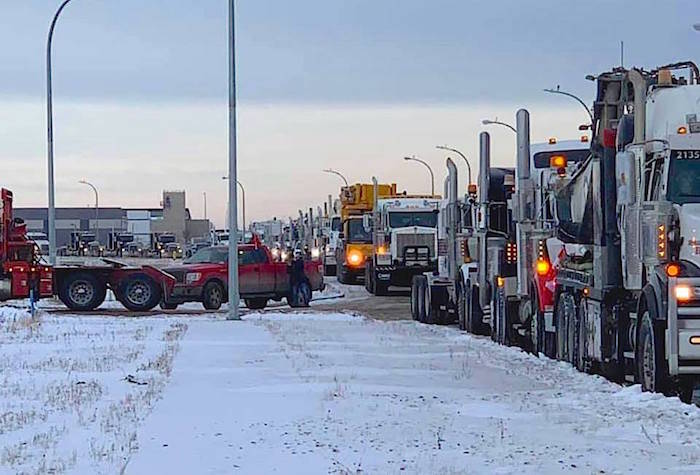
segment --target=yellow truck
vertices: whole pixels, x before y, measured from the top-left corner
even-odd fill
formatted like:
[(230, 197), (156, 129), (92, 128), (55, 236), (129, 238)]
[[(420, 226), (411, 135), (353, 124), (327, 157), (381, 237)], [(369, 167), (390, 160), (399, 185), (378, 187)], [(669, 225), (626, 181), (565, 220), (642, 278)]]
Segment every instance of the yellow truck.
[[(374, 204), (374, 185), (359, 183), (341, 188), (340, 196), (342, 228), (338, 245), (336, 249), (337, 276), (340, 283), (356, 283), (359, 277), (364, 278), (366, 260), (372, 256), (374, 250), (371, 231), (366, 230), (363, 224), (363, 215), (372, 213)], [(396, 184), (378, 184), (378, 198), (393, 196), (397, 194)]]

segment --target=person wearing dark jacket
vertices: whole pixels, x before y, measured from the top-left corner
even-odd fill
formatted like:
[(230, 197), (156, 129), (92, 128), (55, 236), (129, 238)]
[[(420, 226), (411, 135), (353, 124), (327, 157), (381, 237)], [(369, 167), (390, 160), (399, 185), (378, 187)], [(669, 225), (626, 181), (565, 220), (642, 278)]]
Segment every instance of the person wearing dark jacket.
[(293, 301), (289, 303), (293, 306), (302, 307), (308, 307), (311, 299), (310, 284), (309, 280), (304, 271), (304, 258), (300, 250), (294, 250), (294, 256), (288, 267), (288, 272), (290, 276), (291, 298)]

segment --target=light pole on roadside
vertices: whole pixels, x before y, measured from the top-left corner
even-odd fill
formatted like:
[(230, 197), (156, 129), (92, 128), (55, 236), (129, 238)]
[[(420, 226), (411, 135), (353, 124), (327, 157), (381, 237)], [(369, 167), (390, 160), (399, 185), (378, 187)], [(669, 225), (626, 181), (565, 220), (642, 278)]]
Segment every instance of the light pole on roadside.
[[(242, 225), (244, 234), (245, 234), (246, 228), (246, 206), (245, 189), (241, 182), (237, 180), (237, 184), (240, 188), (241, 190), (242, 204)], [(230, 179), (226, 176), (222, 176), (222, 180), (226, 180)]]
[(236, 188), (237, 178), (237, 144), (236, 99), (236, 69), (235, 46), (235, 0), (229, 0), (228, 11), (228, 83), (229, 101), (228, 108), (229, 130), (228, 136), (229, 140), (229, 160), (228, 167), (229, 185), (228, 189), (229, 207), (229, 232), (228, 287), (229, 299), (227, 320), (240, 320), (239, 308), (240, 300), (238, 273), (238, 237), (237, 208), (237, 192)]
[(472, 171), (470, 163), (466, 156), (463, 153), (456, 149), (442, 145), (444, 146), (436, 146), (436, 148), (441, 150), (454, 152), (461, 156), (464, 160), (467, 166), (468, 174), (468, 185), (472, 185)]
[(95, 195), (95, 239), (98, 243), (100, 241), (99, 236), (99, 201), (97, 188), (91, 183), (84, 180), (80, 180), (79, 183), (91, 187)]
[(547, 93), (563, 95), (567, 97), (571, 98), (578, 102), (586, 111), (590, 119), (591, 128), (593, 126), (594, 120), (593, 113), (583, 100), (577, 96), (571, 93), (564, 91), (560, 90), (559, 86), (555, 89), (544, 89), (543, 91)]
[(204, 218), (206, 221), (207, 217), (207, 196), (206, 192), (203, 192), (203, 196), (204, 214)]
[(500, 121), (496, 118), (495, 120), (486, 119), (482, 120), (482, 125), (499, 125), (507, 128), (517, 134), (517, 132), (516, 128), (509, 124), (505, 122)]
[(434, 174), (432, 169), (428, 163), (414, 156), (412, 157), (404, 157), (404, 160), (409, 161), (415, 161), (424, 165), (428, 170), (430, 174), (431, 180), (431, 195), (435, 197), (435, 183)]
[(335, 170), (328, 168), (329, 169), (324, 169), (323, 172), (336, 175), (340, 177), (343, 181), (346, 187), (348, 186), (348, 181), (343, 174)]
[(47, 138), (48, 172), (48, 227), (49, 249), (49, 260), (51, 264), (56, 264), (56, 234), (55, 211), (54, 158), (53, 133), (52, 87), (52, 76), (51, 57), (53, 36), (56, 24), (60, 15), (64, 9), (71, 0), (64, 0), (57, 10), (50, 25), (47, 41), (46, 50), (47, 112)]

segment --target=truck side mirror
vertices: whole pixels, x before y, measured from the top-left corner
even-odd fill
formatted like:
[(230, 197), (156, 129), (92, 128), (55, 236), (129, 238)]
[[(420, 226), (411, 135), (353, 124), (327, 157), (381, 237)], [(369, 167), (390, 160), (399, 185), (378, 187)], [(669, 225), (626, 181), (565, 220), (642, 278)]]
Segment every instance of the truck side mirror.
[(372, 216), (368, 214), (364, 214), (363, 217), (363, 227), (366, 232), (370, 232), (372, 228), (372, 224), (371, 220)]

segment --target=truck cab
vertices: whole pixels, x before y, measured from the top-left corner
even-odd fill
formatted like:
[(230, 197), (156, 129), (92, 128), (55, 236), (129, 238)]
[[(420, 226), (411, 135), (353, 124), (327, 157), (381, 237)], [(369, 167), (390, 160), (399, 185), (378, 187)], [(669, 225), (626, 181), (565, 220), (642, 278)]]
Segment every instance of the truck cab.
[(385, 294), (390, 286), (410, 287), (413, 276), (437, 270), (437, 252), (438, 248), (437, 235), (438, 216), (441, 198), (432, 196), (400, 196), (378, 199), (374, 214), (375, 227), (374, 234), (374, 247), (372, 255), (366, 264), (365, 287), (376, 296)]

